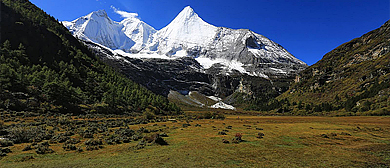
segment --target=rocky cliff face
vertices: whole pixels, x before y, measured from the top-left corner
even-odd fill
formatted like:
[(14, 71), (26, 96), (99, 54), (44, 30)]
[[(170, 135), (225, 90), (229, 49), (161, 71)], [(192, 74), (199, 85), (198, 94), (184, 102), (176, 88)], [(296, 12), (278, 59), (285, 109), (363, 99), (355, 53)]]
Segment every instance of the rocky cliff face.
[(292, 78), (279, 78), (267, 79), (260, 77), (243, 74), (238, 71), (235, 71), (229, 75), (225, 75), (219, 74), (220, 70), (214, 67), (210, 68), (206, 71), (203, 68), (194, 58), (188, 57), (184, 57), (170, 60), (168, 59), (159, 59), (131, 58), (120, 55), (105, 47), (95, 43), (89, 42), (84, 43), (91, 48), (92, 50), (108, 64), (114, 67), (134, 81), (138, 82), (154, 92), (162, 95), (167, 96), (173, 91), (177, 91), (183, 95), (187, 95), (191, 92), (195, 91), (206, 96), (214, 96), (226, 99), (226, 102), (233, 104), (237, 101), (231, 96), (236, 93), (241, 93), (247, 97), (248, 99), (256, 97), (266, 97), (271, 98), (275, 97), (288, 89), (289, 84), (292, 80)]

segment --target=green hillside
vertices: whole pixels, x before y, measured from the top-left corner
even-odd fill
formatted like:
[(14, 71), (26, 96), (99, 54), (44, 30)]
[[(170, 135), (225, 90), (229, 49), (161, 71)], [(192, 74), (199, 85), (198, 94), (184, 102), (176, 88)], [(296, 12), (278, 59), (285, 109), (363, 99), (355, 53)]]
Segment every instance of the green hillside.
[(172, 104), (164, 97), (154, 94), (143, 87), (133, 82), (102, 62), (86, 47), (73, 37), (63, 25), (27, 0), (1, 0), (1, 32), (0, 83), (0, 108), (18, 111), (58, 112), (67, 113), (114, 113), (118, 114), (127, 113), (141, 112), (147, 109), (152, 111), (156, 114), (170, 114), (180, 112), (179, 108)]
[(388, 21), (379, 28), (340, 46), (328, 53), (318, 62), (300, 73), (288, 91), (278, 97), (277, 101), (282, 107), (275, 109), (282, 113), (284, 112), (296, 114), (329, 114), (352, 115), (381, 115), (390, 114), (390, 53), (390, 21)]

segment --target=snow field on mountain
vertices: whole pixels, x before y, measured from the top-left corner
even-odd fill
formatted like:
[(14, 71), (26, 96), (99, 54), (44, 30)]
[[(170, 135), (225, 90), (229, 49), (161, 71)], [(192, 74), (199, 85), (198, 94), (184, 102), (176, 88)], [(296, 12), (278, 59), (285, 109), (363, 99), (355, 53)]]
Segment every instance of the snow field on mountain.
[(272, 63), (301, 66), (306, 66), (306, 64), (296, 58), (278, 44), (263, 36), (255, 33), (247, 29), (233, 29), (213, 26), (201, 19), (190, 6), (187, 6), (165, 27), (160, 30), (156, 30), (151, 26), (140, 20), (137, 14), (120, 11), (113, 7), (114, 11), (125, 19), (119, 22), (114, 21), (109, 18), (104, 10), (96, 11), (70, 22), (66, 21), (62, 22), (71, 32), (76, 37), (88, 41), (101, 44), (111, 49), (116, 53), (127, 57), (136, 58), (148, 58), (171, 59), (182, 57), (193, 57), (206, 69), (218, 64), (223, 68), (221, 72), (228, 76), (235, 70), (248, 75), (268, 78), (269, 73), (275, 73), (275, 75), (286, 74), (296, 71), (292, 69), (261, 69), (255, 69), (259, 64), (268, 63)]

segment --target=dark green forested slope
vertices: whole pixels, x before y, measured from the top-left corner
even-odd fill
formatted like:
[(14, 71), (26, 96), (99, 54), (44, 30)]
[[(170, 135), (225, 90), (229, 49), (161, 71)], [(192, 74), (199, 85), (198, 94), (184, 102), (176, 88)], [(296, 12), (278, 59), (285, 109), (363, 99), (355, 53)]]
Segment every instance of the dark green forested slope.
[(390, 31), (390, 21), (388, 21), (379, 28), (340, 46), (328, 53), (318, 62), (300, 73), (296, 79), (296, 83), (291, 86), (290, 90), (278, 97), (278, 101), (282, 102), (279, 112), (292, 112), (298, 114), (307, 114), (319, 112), (322, 113), (337, 113), (351, 115), (379, 115), (390, 114)]
[(176, 113), (181, 110), (165, 98), (154, 94), (118, 73), (112, 68), (103, 63), (86, 47), (73, 37), (63, 25), (27, 0), (1, 0), (1, 26), (0, 81), (0, 108), (22, 111), (22, 110), (62, 112), (69, 113), (91, 112), (108, 113), (124, 113), (141, 112), (145, 110), (160, 114)]

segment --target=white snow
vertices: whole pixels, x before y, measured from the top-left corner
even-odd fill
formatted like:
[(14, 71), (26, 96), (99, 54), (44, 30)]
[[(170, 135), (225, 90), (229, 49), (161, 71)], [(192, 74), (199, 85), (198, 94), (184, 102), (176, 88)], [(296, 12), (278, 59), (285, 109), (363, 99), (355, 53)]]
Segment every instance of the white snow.
[(160, 55), (155, 53), (148, 54), (150, 53), (140, 53), (134, 54), (128, 53), (118, 49), (119, 50), (114, 50), (114, 53), (119, 54), (123, 56), (129, 57), (132, 58), (150, 58), (167, 59), (175, 59), (175, 57), (169, 57), (164, 55)]
[(218, 97), (212, 96), (207, 96), (208, 98), (218, 102), (219, 101), (223, 100), (222, 99)]
[(176, 53), (172, 56), (181, 57), (188, 56), (187, 52), (184, 50), (178, 50), (180, 51), (176, 51)]
[(71, 22), (63, 21), (62, 24), (70, 30), (74, 36), (84, 40), (95, 42), (103, 45), (108, 47), (112, 49), (121, 49), (127, 51), (138, 51), (142, 49), (145, 45), (150, 37), (150, 35), (156, 32), (156, 30), (142, 21), (138, 18), (138, 14), (130, 13), (122, 13), (125, 11), (118, 11), (114, 8), (115, 11), (123, 17), (127, 17), (123, 21), (119, 22), (114, 21), (109, 18), (104, 10), (95, 11), (85, 16), (79, 18)]
[(214, 108), (219, 108), (223, 109), (236, 110), (236, 108), (234, 106), (226, 104), (223, 102), (221, 101), (209, 107)]
[(190, 48), (198, 46), (202, 46), (206, 44), (212, 40), (217, 31), (217, 27), (209, 24), (202, 20), (194, 11), (189, 5), (180, 12), (174, 20), (165, 27), (155, 33), (149, 45), (149, 49), (155, 49), (156, 45), (158, 46), (157, 49), (159, 53), (164, 54), (168, 54), (178, 48)]
[(236, 70), (242, 73), (243, 73), (254, 76), (252, 75), (255, 75), (250, 73), (251, 72), (247, 72), (243, 66), (244, 66), (244, 64), (235, 60), (228, 60), (219, 58), (217, 59), (213, 59), (205, 57), (199, 57), (194, 59), (199, 62), (199, 64), (203, 66), (205, 69), (209, 69), (213, 65), (218, 63), (222, 65), (230, 72), (232, 72), (232, 70)]
[[(273, 63), (286, 63), (286, 60), (292, 60), (293, 63), (302, 64), (306, 64), (293, 56), (281, 46), (267, 38), (261, 35), (246, 29), (232, 29), (214, 26), (206, 22), (199, 17), (190, 6), (187, 6), (165, 27), (157, 31), (151, 26), (140, 20), (137, 13), (131, 13), (119, 10), (112, 6), (113, 11), (122, 16), (123, 20), (119, 22), (114, 21), (109, 18), (104, 10), (96, 11), (70, 22), (64, 21), (61, 23), (71, 31), (73, 35), (81, 39), (93, 42), (98, 43), (111, 49), (116, 53), (127, 57), (136, 58), (150, 58), (173, 59), (188, 56), (193, 57), (206, 69), (207, 69), (218, 63), (224, 67), (224, 71), (227, 75), (234, 70), (253, 76), (258, 76), (268, 78), (264, 73), (256, 71), (252, 72), (247, 71), (244, 67), (249, 65), (236, 60), (250, 60), (240, 58), (243, 48), (235, 48), (238, 42), (242, 44), (246, 44), (248, 38), (254, 39), (253, 47), (247, 47), (245, 51), (249, 51), (255, 57), (269, 60)], [(280, 69), (269, 69), (273, 72), (285, 74), (286, 72)]]
[(274, 68), (270, 67), (272, 68), (269, 68), (277, 73), (281, 73), (285, 74), (288, 72), (286, 72), (281, 69)]

